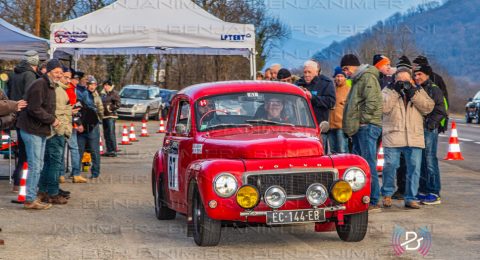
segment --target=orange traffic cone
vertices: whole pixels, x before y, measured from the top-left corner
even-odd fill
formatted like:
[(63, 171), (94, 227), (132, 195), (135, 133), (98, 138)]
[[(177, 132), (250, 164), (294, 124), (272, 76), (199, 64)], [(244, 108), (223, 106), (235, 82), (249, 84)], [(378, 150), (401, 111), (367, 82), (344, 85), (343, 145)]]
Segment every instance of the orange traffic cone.
[(99, 149), (100, 153), (100, 155), (104, 155), (103, 141), (100, 135)]
[(12, 204), (13, 203), (23, 204), (25, 202), (26, 198), (26, 187), (28, 172), (28, 164), (26, 161), (23, 165), (22, 177), (21, 178), (20, 183), (20, 187), (18, 195), (17, 200), (12, 200)]
[(126, 125), (124, 125), (123, 128), (122, 136), (122, 140), (120, 144), (121, 145), (131, 145), (128, 134), (128, 130)]
[(132, 142), (138, 142), (138, 139), (136, 139), (135, 128), (133, 123), (132, 122), (130, 128), (129, 141)]
[(455, 121), (452, 121), (451, 136), (450, 136), (448, 153), (444, 160), (464, 160), (464, 159), (461, 153), (458, 138), (458, 134)]
[(147, 137), (149, 136), (147, 128), (146, 121), (144, 120), (142, 120), (142, 124), (141, 135), (139, 136), (143, 137)]
[(160, 119), (159, 131), (158, 129), (157, 133), (165, 133), (166, 131), (165, 132), (165, 127), (163, 117)]
[(377, 157), (377, 164), (376, 168), (377, 172), (381, 172), (383, 171), (384, 161), (384, 151), (382, 143), (380, 143), (379, 151)]

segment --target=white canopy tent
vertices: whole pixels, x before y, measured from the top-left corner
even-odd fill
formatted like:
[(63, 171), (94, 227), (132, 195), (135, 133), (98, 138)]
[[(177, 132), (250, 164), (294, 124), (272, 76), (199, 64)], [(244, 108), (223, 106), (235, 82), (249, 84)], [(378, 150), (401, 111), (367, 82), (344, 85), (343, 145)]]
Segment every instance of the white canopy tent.
[(50, 45), (50, 56), (58, 57), (65, 53), (72, 55), (75, 61), (83, 55), (120, 55), (143, 54), (184, 54), (207, 55), (240, 55), (250, 59), (250, 68), (252, 79), (255, 75), (256, 68), (255, 61), (255, 30), (252, 24), (239, 24), (225, 22), (210, 14), (190, 0), (119, 0), (108, 6), (78, 18), (61, 23), (55, 23), (51, 25)]

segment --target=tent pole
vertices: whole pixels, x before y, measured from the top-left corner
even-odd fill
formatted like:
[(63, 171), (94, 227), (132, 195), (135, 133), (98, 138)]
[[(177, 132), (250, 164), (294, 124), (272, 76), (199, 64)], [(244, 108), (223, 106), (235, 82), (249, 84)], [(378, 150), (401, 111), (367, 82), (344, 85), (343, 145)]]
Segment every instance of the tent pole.
[(252, 80), (255, 80), (256, 76), (256, 54), (255, 49), (253, 49), (251, 50), (250, 61), (251, 77)]

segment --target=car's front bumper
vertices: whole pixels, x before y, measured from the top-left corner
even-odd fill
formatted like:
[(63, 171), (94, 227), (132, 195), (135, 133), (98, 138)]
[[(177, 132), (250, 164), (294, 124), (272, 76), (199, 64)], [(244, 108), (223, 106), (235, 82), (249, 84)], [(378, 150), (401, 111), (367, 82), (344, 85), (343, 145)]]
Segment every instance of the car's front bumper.
[(139, 108), (141, 109), (135, 108), (137, 109), (131, 108), (121, 108), (117, 110), (117, 112), (118, 116), (122, 117), (135, 118), (143, 117), (144, 116), (146, 112), (146, 108)]

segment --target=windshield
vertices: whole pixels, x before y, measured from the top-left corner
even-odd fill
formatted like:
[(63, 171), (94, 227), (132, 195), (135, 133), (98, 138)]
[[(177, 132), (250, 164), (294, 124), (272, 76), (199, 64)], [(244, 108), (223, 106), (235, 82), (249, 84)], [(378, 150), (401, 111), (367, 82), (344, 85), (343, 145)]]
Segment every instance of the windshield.
[(121, 98), (138, 99), (147, 100), (148, 98), (148, 90), (142, 89), (129, 88), (125, 88), (121, 90), (120, 96)]
[(315, 128), (313, 117), (307, 102), (303, 97), (281, 93), (265, 93), (253, 92), (251, 93), (240, 93), (217, 96), (200, 99), (195, 103), (196, 109), (195, 108), (196, 123), (198, 131), (206, 131), (214, 129), (223, 128), (262, 125), (297, 126), (304, 127)]
[(480, 100), (480, 92), (478, 92), (473, 99), (476, 100)]

